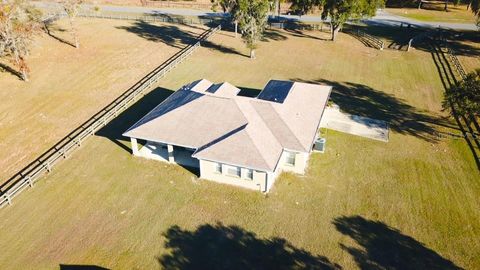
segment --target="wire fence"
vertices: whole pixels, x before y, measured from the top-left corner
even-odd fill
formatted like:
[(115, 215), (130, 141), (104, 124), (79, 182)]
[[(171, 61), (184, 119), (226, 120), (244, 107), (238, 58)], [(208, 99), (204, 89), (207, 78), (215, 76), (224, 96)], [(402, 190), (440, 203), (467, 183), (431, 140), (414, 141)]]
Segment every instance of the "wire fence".
[(39, 180), (42, 176), (51, 171), (56, 164), (65, 159), (81, 146), (84, 142), (130, 106), (140, 97), (144, 95), (157, 81), (165, 76), (170, 71), (192, 54), (195, 50), (201, 46), (201, 42), (206, 40), (212, 35), (221, 30), (221, 24), (216, 27), (211, 28), (199, 35), (196, 43), (188, 46), (178, 52), (147, 75), (99, 112), (56, 144), (42, 155), (0, 186), (0, 208), (12, 204), (12, 199), (19, 195), (22, 191), (29, 187), (33, 187), (34, 183)]

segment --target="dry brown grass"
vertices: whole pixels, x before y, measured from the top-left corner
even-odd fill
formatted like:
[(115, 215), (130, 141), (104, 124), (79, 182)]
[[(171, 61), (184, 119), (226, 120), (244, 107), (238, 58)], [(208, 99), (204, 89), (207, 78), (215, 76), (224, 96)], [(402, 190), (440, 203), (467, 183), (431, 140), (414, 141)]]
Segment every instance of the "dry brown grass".
[[(145, 39), (134, 33), (126, 31), (123, 27), (132, 27), (132, 22), (102, 20), (87, 20), (79, 19), (78, 24), (81, 46), (78, 50), (45, 34), (37, 39), (29, 61), (32, 72), (30, 82), (24, 82), (8, 72), (0, 72), (0, 149), (0, 184), (47, 149), (106, 105), (141, 78), (184, 46), (181, 41), (175, 39), (169, 40), (169, 44)], [(61, 21), (52, 26), (52, 34), (66, 41), (72, 40), (67, 31), (68, 27), (65, 21)], [(185, 31), (193, 36), (201, 33), (203, 29), (174, 25), (162, 24), (166, 31)], [(164, 35), (163, 31), (151, 35)]]

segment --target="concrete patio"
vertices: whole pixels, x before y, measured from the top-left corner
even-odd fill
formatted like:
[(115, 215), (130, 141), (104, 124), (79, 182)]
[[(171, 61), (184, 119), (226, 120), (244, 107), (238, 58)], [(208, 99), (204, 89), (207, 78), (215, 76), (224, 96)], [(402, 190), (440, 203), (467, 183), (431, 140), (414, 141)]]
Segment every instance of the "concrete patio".
[(340, 109), (336, 107), (327, 107), (324, 112), (324, 116), (321, 121), (320, 125), (321, 127), (330, 129), (350, 134), (363, 137), (381, 141), (388, 142), (389, 138), (389, 131), (387, 122), (366, 117), (348, 114), (340, 111)]
[(144, 146), (139, 149), (137, 156), (164, 162), (170, 163), (177, 164), (188, 167), (199, 168), (199, 163), (198, 159), (192, 158), (193, 150), (186, 149), (181, 147), (173, 146), (173, 160), (169, 159), (168, 146), (165, 144), (156, 143), (152, 142), (147, 142)]

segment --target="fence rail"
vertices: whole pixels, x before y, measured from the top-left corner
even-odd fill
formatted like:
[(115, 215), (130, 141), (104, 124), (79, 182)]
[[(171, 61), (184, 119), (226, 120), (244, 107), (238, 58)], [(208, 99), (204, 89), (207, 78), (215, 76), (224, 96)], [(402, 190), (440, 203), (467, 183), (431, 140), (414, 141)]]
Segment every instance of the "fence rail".
[(107, 19), (124, 20), (140, 20), (148, 22), (164, 22), (168, 23), (191, 24), (198, 24), (205, 25), (220, 24), (224, 20), (219, 17), (217, 19), (209, 18), (196, 18), (192, 17), (190, 18), (170, 16), (161, 14), (157, 15), (130, 15), (108, 14), (82, 12), (77, 15), (78, 17), (91, 18)]
[[(57, 163), (66, 158), (82, 145), (84, 141), (105, 126), (119, 114), (129, 107), (137, 98), (145, 93), (155, 83), (188, 57), (198, 48), (200, 47), (202, 42), (221, 29), (221, 24), (216, 27), (209, 29), (198, 36), (197, 42), (186, 47), (177, 53), (143, 78), (133, 86), (99, 112), (38, 158), (33, 162), (11, 178), (4, 184), (0, 188), (0, 209), (6, 205), (10, 205), (15, 197), (28, 187), (33, 187), (34, 183), (53, 168)], [(5, 190), (1, 189), (7, 184), (9, 184)]]
[(384, 49), (384, 42), (380, 39), (376, 37), (357, 29), (356, 30), (350, 29), (346, 29), (343, 31), (351, 34), (355, 36), (367, 45), (377, 49), (382, 50)]
[(447, 51), (447, 55), (449, 59), (452, 63), (455, 68), (455, 69), (460, 76), (460, 77), (462, 80), (466, 78), (467, 76), (467, 74), (465, 70), (461, 64), (458, 58), (453, 50), (447, 45), (446, 47)]

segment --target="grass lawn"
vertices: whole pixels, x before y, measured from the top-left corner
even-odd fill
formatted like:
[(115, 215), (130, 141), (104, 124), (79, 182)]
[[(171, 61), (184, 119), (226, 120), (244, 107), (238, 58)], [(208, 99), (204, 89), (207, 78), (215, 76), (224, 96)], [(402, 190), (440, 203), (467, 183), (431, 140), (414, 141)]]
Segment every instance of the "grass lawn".
[[(0, 72), (0, 146), (2, 150), (0, 154), (0, 184), (51, 146), (127, 89), (143, 76), (180, 49), (184, 44), (192, 42), (193, 36), (202, 32), (203, 29), (167, 24), (149, 27), (148, 31), (160, 31), (156, 34), (142, 33), (142, 26), (133, 22), (78, 19), (78, 26), (81, 46), (78, 50), (63, 42), (73, 40), (67, 31), (67, 21), (60, 21), (51, 27), (51, 32), (56, 38), (46, 35), (37, 39), (29, 59), (31, 71), (31, 79), (27, 84), (8, 72)], [(174, 34), (179, 30), (192, 34), (192, 39), (180, 38)], [(163, 41), (160, 33), (166, 36)]]
[[(230, 269), (240, 268), (301, 269), (304, 265), (325, 269), (345, 268), (416, 269), (480, 268), (480, 177), (469, 149), (462, 140), (439, 139), (431, 134), (435, 131), (455, 131), (454, 127), (441, 110), (442, 86), (430, 53), (420, 50), (408, 53), (389, 50), (380, 51), (366, 47), (353, 37), (341, 33), (336, 43), (325, 41), (327, 33), (274, 31), (269, 33), (268, 40), (258, 48), (256, 61), (250, 60), (243, 44), (230, 33), (221, 32), (163, 80), (158, 87), (121, 115), (35, 186), (14, 200), (14, 205), (0, 210), (0, 264), (4, 269), (25, 268), (54, 268), (60, 265), (94, 265), (117, 269), (140, 269), (160, 267), (170, 269), (211, 268), (215, 266)], [(273, 78), (333, 84), (332, 100), (348, 112), (390, 121), (390, 142), (384, 143), (326, 130), (327, 148), (326, 154), (312, 154), (307, 175), (282, 174), (268, 195), (197, 179), (194, 174), (183, 168), (130, 156), (128, 142), (120, 136), (122, 132), (172, 92), (184, 84), (203, 77), (216, 82), (227, 81), (243, 88), (244, 94), (253, 94)]]
[(460, 5), (456, 6), (450, 5), (448, 7), (448, 12), (443, 11), (444, 5), (432, 5), (432, 7), (427, 7), (428, 9), (424, 8), (420, 9), (414, 8), (387, 8), (386, 10), (394, 14), (414, 19), (421, 21), (434, 22), (466, 23), (474, 23), (476, 19), (471, 10), (467, 10), (466, 5)]

